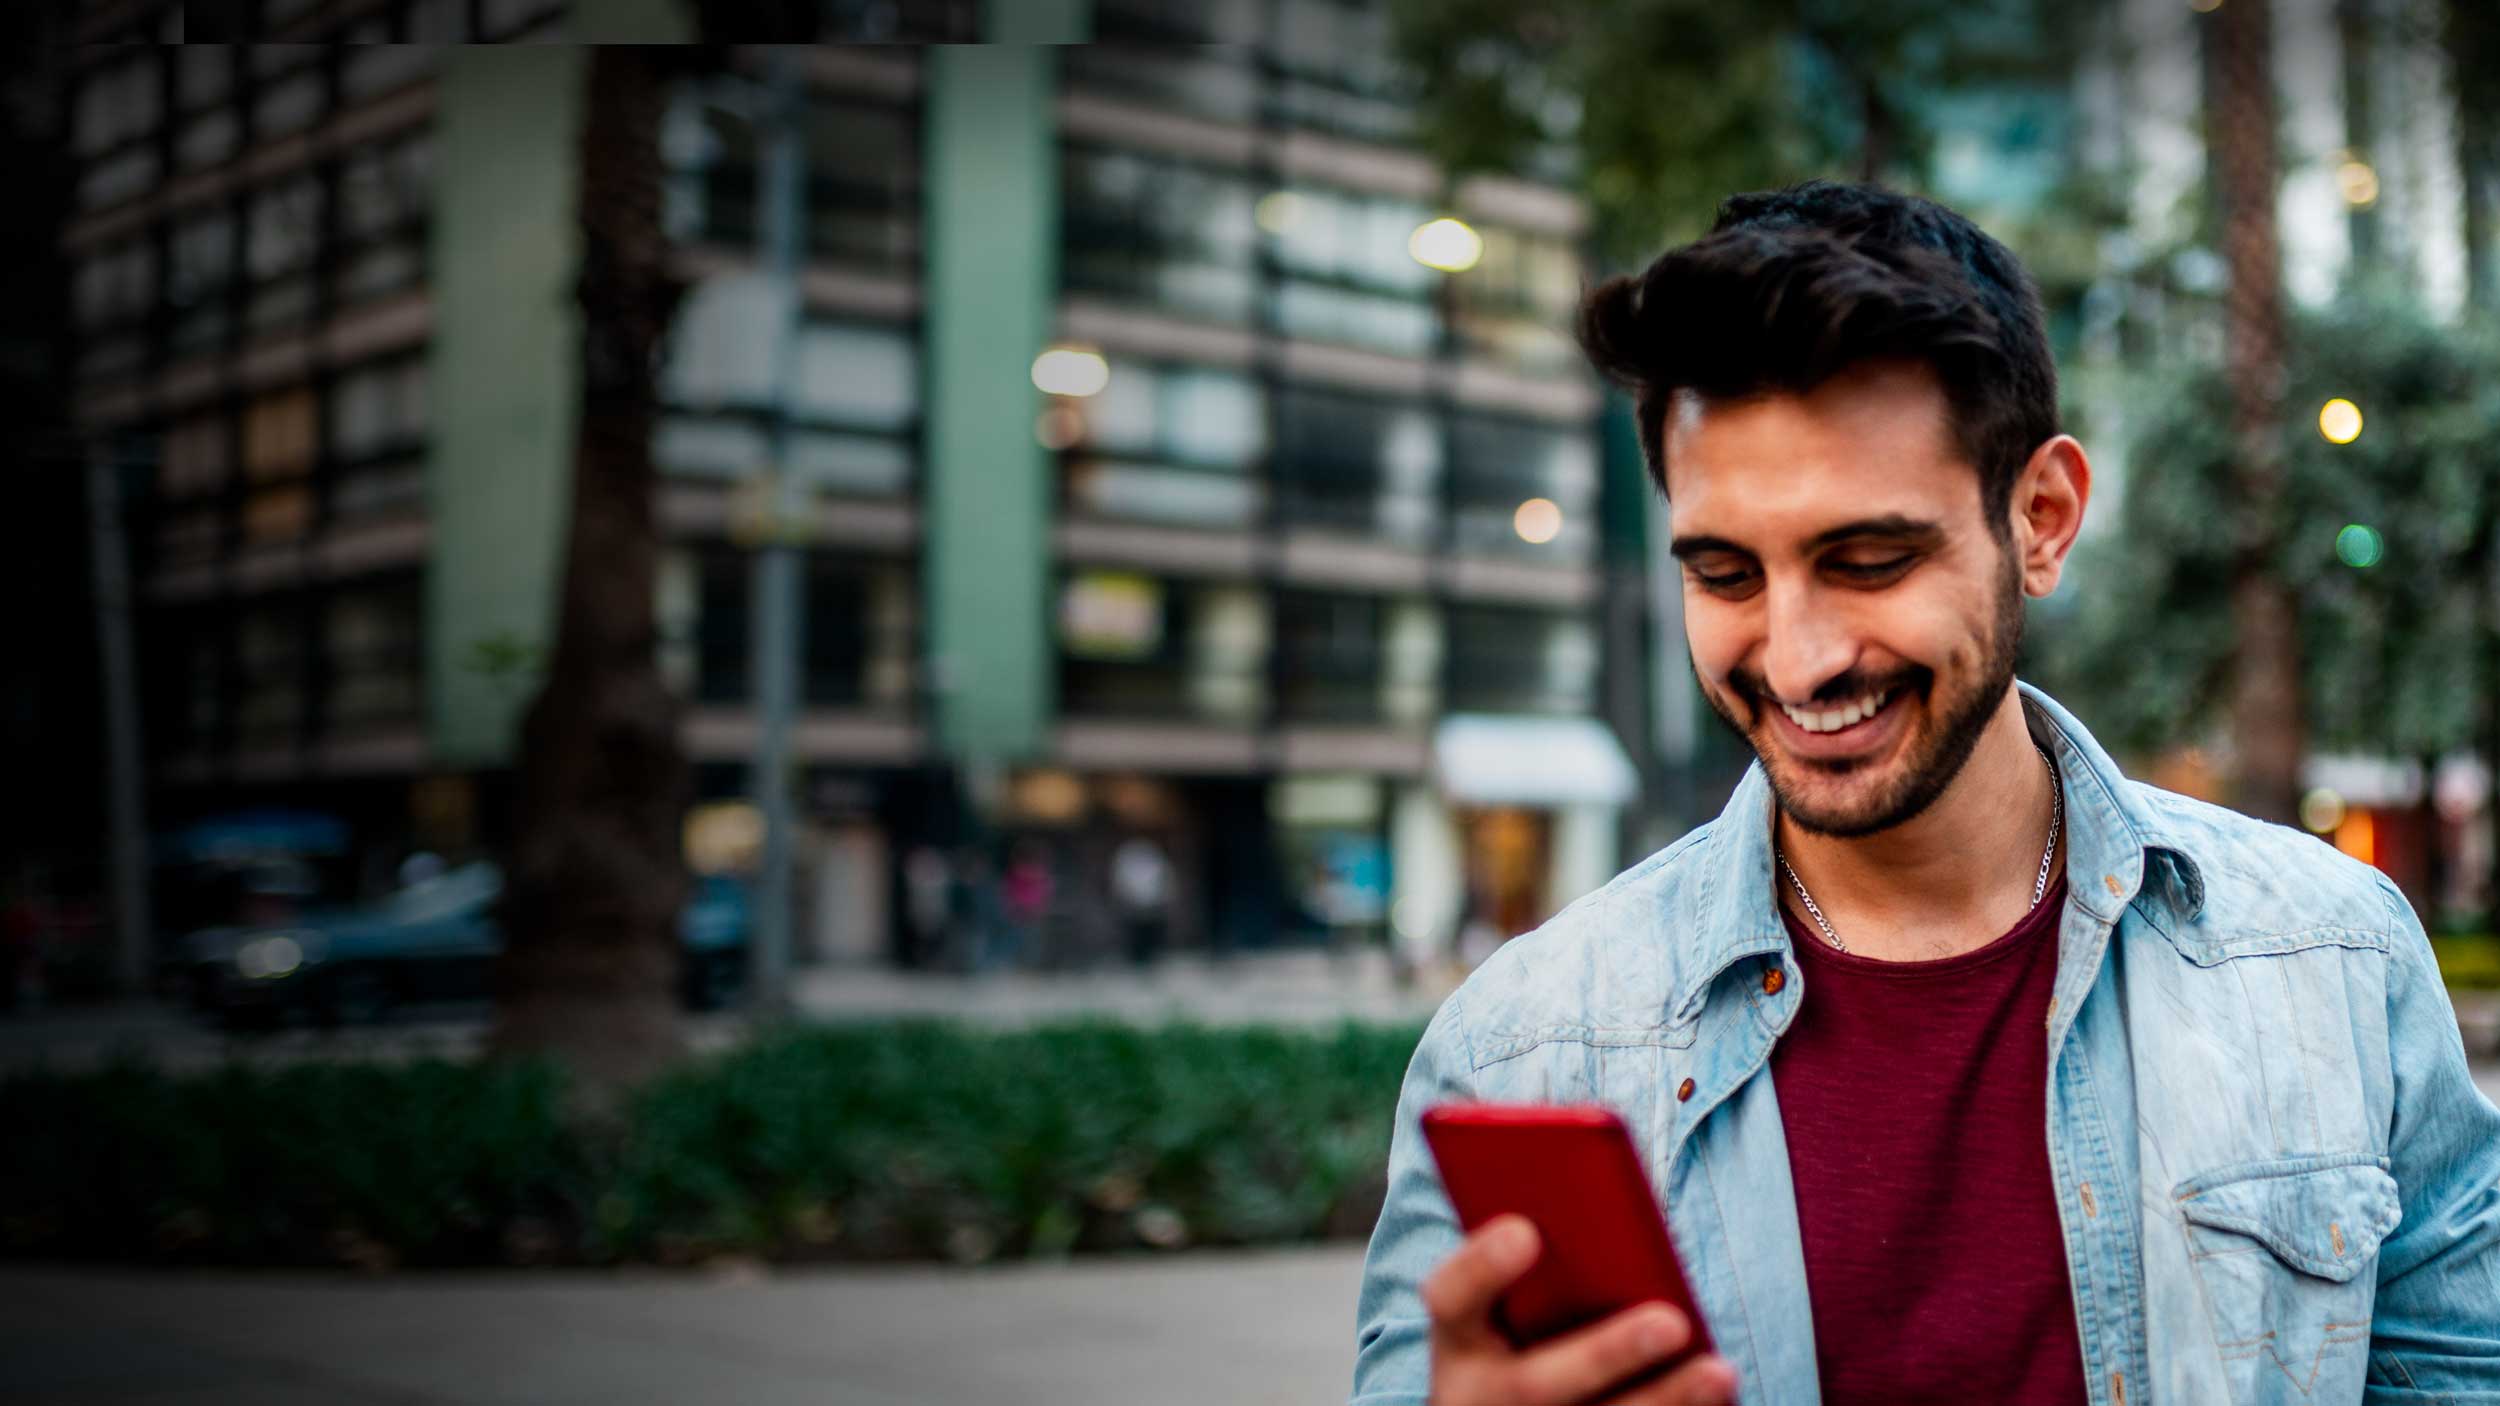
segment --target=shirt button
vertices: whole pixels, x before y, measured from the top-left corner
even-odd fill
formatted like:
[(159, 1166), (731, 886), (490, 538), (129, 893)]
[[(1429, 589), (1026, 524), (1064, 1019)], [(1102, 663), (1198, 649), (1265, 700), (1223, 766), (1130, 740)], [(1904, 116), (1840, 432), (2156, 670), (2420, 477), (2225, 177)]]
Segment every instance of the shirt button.
[(1784, 987), (1785, 979), (1783, 971), (1774, 965), (1765, 972), (1762, 982), (1762, 990), (1767, 995), (1775, 995)]
[(1679, 1101), (1688, 1101), (1694, 1092), (1695, 1086), (1693, 1079), (1686, 1077), (1678, 1086), (1676, 1095)]

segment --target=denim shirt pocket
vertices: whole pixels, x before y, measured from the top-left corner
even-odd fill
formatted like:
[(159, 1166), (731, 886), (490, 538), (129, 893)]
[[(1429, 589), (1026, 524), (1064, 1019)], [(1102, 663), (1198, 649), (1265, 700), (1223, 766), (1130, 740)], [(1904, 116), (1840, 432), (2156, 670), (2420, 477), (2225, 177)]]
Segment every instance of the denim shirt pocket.
[(2357, 1153), (2272, 1160), (2225, 1167), (2182, 1182), (2173, 1190), (2220, 1354), (2229, 1372), (2235, 1401), (2261, 1402), (2357, 1398), (2371, 1327), (2377, 1249), (2401, 1218), (2398, 1190), (2385, 1157)]

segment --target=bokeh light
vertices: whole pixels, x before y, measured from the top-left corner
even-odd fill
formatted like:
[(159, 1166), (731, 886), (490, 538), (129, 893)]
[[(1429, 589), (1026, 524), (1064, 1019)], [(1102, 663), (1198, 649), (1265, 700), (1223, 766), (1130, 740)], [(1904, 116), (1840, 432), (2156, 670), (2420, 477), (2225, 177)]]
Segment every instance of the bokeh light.
[(1035, 434), (1037, 442), (1044, 448), (1054, 452), (1068, 449), (1080, 441), (1083, 436), (1085, 422), (1081, 411), (1070, 405), (1055, 405), (1040, 414), (1036, 419)]
[(2369, 568), (2379, 563), (2384, 555), (2384, 539), (2374, 527), (2358, 523), (2346, 525), (2338, 534), (2336, 540), (2336, 554), (2346, 565), (2358, 568)]
[(2304, 826), (2315, 834), (2330, 834), (2341, 825), (2346, 813), (2346, 805), (2341, 794), (2330, 788), (2320, 787), (2311, 790), (2303, 797), (2299, 809), (2300, 818)]
[(1042, 352), (1034, 361), (1031, 374), (1034, 385), (1047, 394), (1083, 398), (1100, 393), (1109, 383), (1109, 366), (1100, 354), (1089, 349), (1067, 346), (1056, 346)]
[(1474, 267), (1482, 257), (1483, 241), (1480, 235), (1463, 221), (1448, 216), (1426, 222), (1416, 229), (1410, 237), (1409, 252), (1418, 262), (1435, 269), (1452, 273), (1463, 272)]
[(1521, 539), (1531, 544), (1541, 545), (1551, 542), (1559, 533), (1563, 524), (1563, 516), (1558, 506), (1549, 499), (1538, 497), (1523, 501), (1514, 512), (1514, 530)]
[(2380, 184), (2374, 169), (2367, 163), (2356, 158), (2344, 161), (2337, 168), (2335, 177), (2339, 190), (2348, 204), (2356, 208), (2365, 208), (2374, 203), (2379, 196)]
[(2328, 441), (2338, 444), (2348, 444), (2356, 440), (2362, 431), (2364, 422), (2362, 413), (2355, 403), (2347, 399), (2337, 398), (2327, 401), (2321, 408), (2318, 418), (2319, 431)]

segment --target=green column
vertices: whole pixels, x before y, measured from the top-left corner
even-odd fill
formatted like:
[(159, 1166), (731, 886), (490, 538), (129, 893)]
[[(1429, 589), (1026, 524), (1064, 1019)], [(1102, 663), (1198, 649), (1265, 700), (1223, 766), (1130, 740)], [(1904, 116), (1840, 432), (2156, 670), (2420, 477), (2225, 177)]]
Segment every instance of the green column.
[(429, 353), (431, 420), (426, 484), (433, 544), (426, 586), (425, 667), (430, 738), (438, 761), (458, 768), (508, 761), (521, 709), (534, 691), (552, 632), (580, 394), (580, 331), (573, 286), (579, 247), (575, 198), (585, 59), (583, 50), (569, 45), (459, 46), (447, 50), (440, 81), (430, 253), (433, 330)]
[[(927, 57), (924, 176), (927, 196), (924, 344), (927, 425), (924, 483), (926, 601), (938, 746), (959, 760), (1004, 761), (1033, 756), (1044, 746), (1054, 690), (1050, 555), (1051, 463), (1033, 433), (1041, 399), (1031, 380), (1031, 362), (1048, 343), (1057, 288), (1058, 182), (1053, 110), (1055, 53), (1044, 45), (932, 46)], [(1062, 1), (1006, 9), (1082, 12)], [(1026, 34), (1035, 28), (1029, 15), (998, 28)]]

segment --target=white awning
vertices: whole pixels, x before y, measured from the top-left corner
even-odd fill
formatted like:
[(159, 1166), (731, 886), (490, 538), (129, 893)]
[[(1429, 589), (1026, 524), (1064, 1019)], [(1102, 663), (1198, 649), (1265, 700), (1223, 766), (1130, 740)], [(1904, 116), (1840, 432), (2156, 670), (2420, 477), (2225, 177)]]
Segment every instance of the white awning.
[(1444, 718), (1434, 738), (1434, 764), (1442, 792), (1453, 802), (1478, 805), (1554, 806), (1588, 804), (1621, 806), (1638, 794), (1638, 779), (1633, 765), (1609, 727), (1589, 717), (1480, 715), (1460, 714)]

